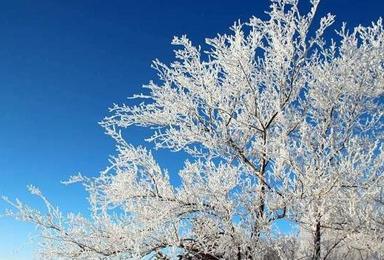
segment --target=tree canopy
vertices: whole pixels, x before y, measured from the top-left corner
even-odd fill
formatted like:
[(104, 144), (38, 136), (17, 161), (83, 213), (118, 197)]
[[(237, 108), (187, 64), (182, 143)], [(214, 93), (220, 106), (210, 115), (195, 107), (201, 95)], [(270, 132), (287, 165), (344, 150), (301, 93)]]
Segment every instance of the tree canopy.
[[(311, 0), (312, 8), (304, 15), (299, 9), (297, 0), (272, 0), (265, 21), (253, 16), (247, 23), (236, 22), (231, 28), (231, 34), (222, 34), (212, 39), (206, 39), (206, 50), (193, 45), (186, 36), (175, 37), (172, 42), (176, 47), (175, 61), (168, 65), (156, 60), (152, 63), (160, 79), (145, 86), (146, 92), (133, 97), (142, 103), (136, 106), (121, 104), (112, 106), (110, 113), (100, 124), (116, 142), (117, 154), (111, 158), (110, 165), (95, 178), (78, 175), (71, 177), (67, 183), (81, 182), (89, 194), (91, 218), (72, 213), (64, 214), (43, 195), (38, 188), (31, 186), (29, 190), (45, 202), (46, 210), (39, 211), (19, 201), (7, 200), (16, 208), (8, 214), (37, 225), (41, 234), (41, 255), (48, 259), (137, 259), (141, 258), (168, 259), (377, 259), (384, 257), (384, 155), (383, 150), (384, 30), (381, 18), (367, 27), (359, 26), (348, 32), (345, 25), (338, 31), (338, 40), (325, 39), (323, 33), (333, 22), (335, 17), (329, 14), (321, 19), (318, 25), (313, 23), (319, 0)], [(178, 173), (181, 179), (181, 186), (171, 185), (168, 171), (160, 167), (148, 149), (131, 145), (124, 139), (121, 130), (134, 125), (153, 129), (153, 134), (147, 141), (154, 143), (156, 148), (187, 152), (188, 156), (183, 169)], [(287, 233), (279, 232), (273, 227), (280, 221), (291, 223), (298, 231)]]

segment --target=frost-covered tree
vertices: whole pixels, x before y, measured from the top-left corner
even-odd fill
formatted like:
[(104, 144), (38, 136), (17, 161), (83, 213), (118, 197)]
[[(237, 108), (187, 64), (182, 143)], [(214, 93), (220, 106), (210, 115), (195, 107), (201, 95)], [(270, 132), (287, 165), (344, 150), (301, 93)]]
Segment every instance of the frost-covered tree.
[[(115, 105), (110, 109), (111, 115), (100, 122), (107, 134), (116, 140), (117, 155), (111, 158), (111, 165), (95, 179), (79, 175), (70, 178), (67, 183), (81, 182), (89, 193), (90, 217), (72, 214), (63, 215), (60, 210), (51, 204), (37, 188), (31, 186), (30, 191), (44, 200), (47, 211), (38, 211), (18, 201), (8, 201), (17, 209), (8, 213), (22, 220), (36, 224), (41, 232), (41, 253), (44, 258), (93, 259), (137, 259), (145, 257), (159, 259), (327, 259), (384, 258), (384, 164), (383, 141), (384, 31), (381, 19), (369, 27), (359, 26), (349, 33), (344, 26), (338, 33), (339, 41), (326, 41), (322, 33), (334, 22), (334, 16), (328, 15), (321, 19), (318, 26), (313, 24), (319, 0), (311, 0), (311, 9), (304, 15), (299, 10), (297, 0), (272, 0), (268, 20), (252, 17), (248, 23), (235, 23), (230, 34), (225, 34), (206, 40), (207, 52), (195, 46), (184, 36), (174, 39), (176, 60), (168, 66), (157, 60), (152, 64), (159, 77), (159, 83), (150, 82), (145, 93), (133, 97), (142, 102), (138, 106)], [(148, 139), (155, 147), (189, 154), (184, 167), (178, 174), (182, 181), (180, 186), (172, 186), (168, 172), (161, 168), (147, 148), (131, 146), (121, 135), (121, 129), (134, 125), (153, 129), (153, 135)], [(283, 235), (275, 230), (276, 222), (291, 222), (299, 231)]]

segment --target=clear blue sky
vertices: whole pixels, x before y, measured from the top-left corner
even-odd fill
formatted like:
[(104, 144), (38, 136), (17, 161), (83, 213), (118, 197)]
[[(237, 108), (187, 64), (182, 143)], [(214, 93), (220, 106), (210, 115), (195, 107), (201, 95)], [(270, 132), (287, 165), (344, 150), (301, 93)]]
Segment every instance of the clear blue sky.
[[(235, 1), (203, 0), (170, 1), (146, 0), (0, 0), (0, 193), (11, 198), (19, 198), (34, 205), (40, 205), (38, 201), (28, 195), (25, 186), (33, 183), (65, 211), (70, 210), (84, 212), (86, 208), (85, 194), (79, 186), (64, 187), (59, 182), (78, 172), (94, 176), (107, 165), (107, 156), (114, 153), (114, 144), (97, 124), (107, 113), (107, 108), (114, 102), (122, 103), (129, 96), (140, 91), (140, 87), (156, 76), (150, 66), (151, 60), (157, 58), (169, 62), (172, 58), (172, 48), (170, 44), (173, 35), (187, 34), (195, 43), (201, 44), (205, 37), (212, 37), (219, 33), (228, 32), (227, 28), (237, 19), (245, 21), (253, 15), (262, 16), (269, 3), (265, 0), (241, 0)], [(350, 26), (366, 24), (384, 14), (384, 0), (322, 0), (319, 13), (333, 12), (337, 17), (337, 27), (344, 21), (348, 21)], [(0, 260), (19, 260), (30, 259), (33, 246), (27, 241), (34, 232), (34, 227), (8, 219), (0, 218)], [(159, 153), (160, 164), (174, 172), (182, 165), (182, 155)], [(139, 129), (135, 128), (127, 131), (128, 140), (139, 145), (146, 133)], [(0, 201), (0, 213), (8, 206)]]

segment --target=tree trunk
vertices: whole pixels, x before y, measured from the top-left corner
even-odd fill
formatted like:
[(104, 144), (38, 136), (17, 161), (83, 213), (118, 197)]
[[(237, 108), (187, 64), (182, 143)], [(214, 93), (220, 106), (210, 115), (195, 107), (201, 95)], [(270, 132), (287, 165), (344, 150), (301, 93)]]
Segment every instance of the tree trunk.
[(318, 219), (316, 223), (315, 231), (314, 242), (314, 249), (313, 260), (320, 260), (321, 254), (321, 226), (320, 219)]

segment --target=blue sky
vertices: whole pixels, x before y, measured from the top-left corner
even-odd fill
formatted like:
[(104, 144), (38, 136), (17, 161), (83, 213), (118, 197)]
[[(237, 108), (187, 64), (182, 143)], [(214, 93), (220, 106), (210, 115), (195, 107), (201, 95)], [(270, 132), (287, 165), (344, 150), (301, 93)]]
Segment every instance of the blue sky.
[[(38, 201), (26, 193), (26, 185), (33, 183), (65, 211), (85, 212), (86, 208), (85, 194), (79, 186), (65, 187), (59, 182), (78, 172), (93, 177), (107, 165), (108, 156), (114, 153), (114, 144), (97, 124), (107, 113), (107, 108), (114, 102), (127, 102), (126, 97), (139, 92), (142, 85), (155, 78), (155, 73), (150, 67), (151, 60), (158, 58), (166, 62), (172, 60), (172, 48), (170, 44), (173, 35), (187, 34), (194, 43), (201, 44), (205, 37), (212, 37), (219, 33), (227, 32), (230, 25), (237, 19), (245, 21), (253, 15), (262, 17), (269, 3), (265, 0), (241, 0), (237, 1), (201, 0), (171, 1), (149, 0), (132, 1), (126, 0), (1, 0), (0, 5), (0, 193), (11, 198), (19, 198), (33, 205), (40, 205)], [(348, 21), (350, 27), (368, 23), (384, 15), (384, 0), (323, 0), (320, 6), (320, 14), (331, 12), (337, 16), (336, 27), (340, 27), (342, 21)], [(0, 260), (31, 259), (33, 245), (28, 240), (34, 233), (34, 227), (5, 218), (0, 218)], [(182, 165), (182, 154), (158, 153), (159, 162), (173, 173)], [(129, 141), (139, 145), (147, 133), (136, 127), (125, 132)], [(0, 201), (0, 213), (8, 206)]]

